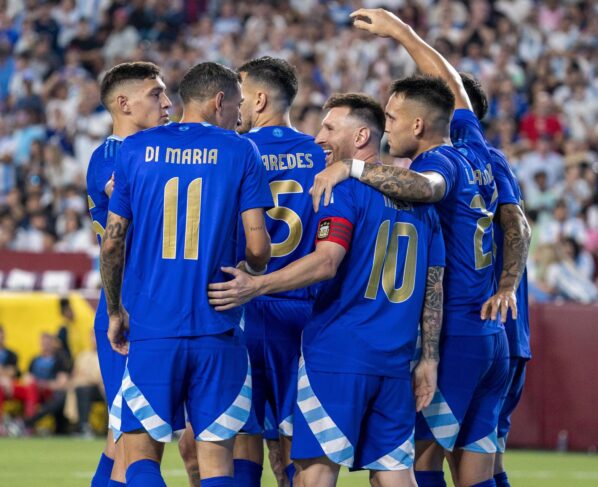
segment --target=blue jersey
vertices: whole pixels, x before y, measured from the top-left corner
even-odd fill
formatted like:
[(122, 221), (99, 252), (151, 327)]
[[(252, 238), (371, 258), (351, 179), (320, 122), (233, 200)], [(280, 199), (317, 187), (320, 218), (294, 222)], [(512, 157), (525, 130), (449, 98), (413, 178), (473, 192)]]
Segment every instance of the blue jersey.
[[(505, 327), (509, 343), (510, 354), (512, 357), (531, 358), (527, 283), (527, 269), (526, 269), (516, 292), (518, 315), (517, 320), (513, 319), (510, 313), (506, 318)], [(495, 176), (499, 193), (498, 204), (516, 204), (523, 207), (521, 191), (517, 180), (510, 167), (508, 162), (503, 154), (495, 148), (489, 147)], [(495, 223), (494, 228), (497, 253), (495, 272), (497, 282), (499, 282), (502, 273), (503, 253), (503, 233), (499, 223)]]
[[(498, 196), (489, 155), (477, 118), (468, 110), (456, 110), (451, 125), (451, 134), (454, 146), (439, 146), (418, 156), (411, 165), (411, 169), (420, 172), (433, 171), (441, 174), (447, 183), (444, 197), (435, 205), (440, 218), (446, 247), (447, 261), (444, 283), (444, 312), (443, 335), (485, 335), (499, 332), (503, 327), (498, 320), (480, 320), (480, 313), (483, 303), (494, 294), (496, 287), (494, 272), (495, 263), (493, 233), (493, 216), (496, 210)], [(469, 142), (475, 138), (475, 143)], [(463, 142), (466, 136), (467, 143)]]
[(322, 282), (317, 289), (312, 317), (303, 332), (303, 354), (310, 369), (326, 372), (342, 372), (409, 378), (409, 364), (414, 352), (424, 300), (428, 267), (444, 265), (444, 246), (438, 217), (432, 205), (396, 204), (381, 193), (351, 178), (335, 187), (330, 205), (320, 209), (316, 241), (332, 241), (344, 246), (347, 252), (333, 279)]
[[(114, 173), (116, 156), (122, 143), (122, 139), (111, 134), (93, 153), (89, 163), (86, 177), (88, 198), (88, 206), (92, 221), (92, 225), (100, 245), (107, 221), (109, 198), (105, 191), (106, 185)], [(102, 289), (100, 293), (100, 299), (98, 305), (96, 317), (94, 321), (94, 328), (98, 330), (108, 330), (108, 321), (104, 291)]]
[(235, 234), (238, 214), (253, 208), (271, 208), (272, 198), (259, 153), (252, 142), (230, 131), (206, 124), (193, 123), (172, 124), (139, 132), (123, 142), (117, 161), (114, 191), (109, 206), (109, 210), (133, 222), (132, 235), (125, 267), (122, 299), (130, 317), (130, 339), (186, 337), (219, 334), (237, 327), (243, 310), (237, 309), (218, 313), (208, 304), (207, 289), (209, 283), (229, 279), (219, 269), (223, 266), (234, 266), (236, 262)]
[[(325, 168), (325, 155), (320, 146), (316, 144), (313, 137), (286, 127), (264, 127), (251, 130), (246, 136), (256, 144), (260, 152), (274, 200), (275, 207), (267, 212), (266, 223), (272, 242), (272, 259), (269, 264), (268, 271), (273, 272), (310, 253), (314, 249), (313, 237), (317, 221), (312, 204), (312, 199), (308, 192), (313, 183), (314, 176)], [(309, 291), (305, 288), (273, 295), (280, 298), (307, 300)], [(238, 254), (242, 260), (245, 252), (245, 240), (241, 225), (239, 233)]]

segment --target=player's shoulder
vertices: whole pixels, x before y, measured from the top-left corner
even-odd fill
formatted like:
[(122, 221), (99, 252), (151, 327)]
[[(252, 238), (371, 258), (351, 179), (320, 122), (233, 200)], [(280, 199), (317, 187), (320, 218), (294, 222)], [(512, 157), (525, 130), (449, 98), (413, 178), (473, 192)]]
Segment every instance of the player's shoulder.
[(452, 123), (465, 122), (469, 122), (474, 124), (480, 126), (479, 120), (473, 111), (467, 108), (461, 108), (454, 110), (452, 119), (451, 120)]

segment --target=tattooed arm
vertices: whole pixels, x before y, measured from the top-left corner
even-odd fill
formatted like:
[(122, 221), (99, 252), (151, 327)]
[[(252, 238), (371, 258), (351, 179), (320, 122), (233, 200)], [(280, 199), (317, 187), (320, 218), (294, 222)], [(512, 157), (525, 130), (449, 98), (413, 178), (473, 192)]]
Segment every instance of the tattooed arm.
[(422, 354), (419, 362), (414, 371), (414, 391), (416, 399), (416, 408), (418, 412), (429, 405), (436, 390), (437, 376), (437, 369), (439, 358), (439, 344), (443, 315), (443, 283), (444, 267), (428, 267), (425, 299), (421, 322), (421, 336)]
[(503, 232), (503, 264), (497, 293), (485, 302), (482, 308), (481, 319), (495, 319), (500, 310), (502, 323), (506, 321), (509, 308), (514, 319), (517, 317), (517, 310), (516, 291), (525, 268), (531, 237), (530, 227), (520, 206), (513, 204), (500, 205), (497, 217)]
[[(419, 173), (408, 169), (388, 165), (365, 163), (359, 180), (393, 199), (411, 202), (422, 202), (433, 203), (443, 199), (446, 189), (446, 182), (441, 174), (431, 171)], [(323, 194), (325, 207), (329, 204), (334, 186), (349, 178), (351, 174), (352, 159), (345, 159), (331, 164), (315, 176), (313, 185), (310, 191), (314, 208), (317, 213)]]
[(246, 257), (246, 261), (252, 270), (259, 272), (265, 271), (267, 265), (271, 256), (271, 244), (270, 237), (267, 231), (265, 221), (263, 208), (254, 208), (241, 213), (244, 231), (246, 239), (246, 248), (245, 253)]
[(127, 350), (125, 336), (126, 326), (124, 312), (121, 305), (121, 291), (124, 266), (125, 240), (127, 229), (129, 225), (129, 220), (109, 211), (107, 223), (102, 242), (100, 257), (100, 270), (106, 298), (109, 318), (109, 328), (108, 335), (113, 348), (119, 353), (126, 354)]

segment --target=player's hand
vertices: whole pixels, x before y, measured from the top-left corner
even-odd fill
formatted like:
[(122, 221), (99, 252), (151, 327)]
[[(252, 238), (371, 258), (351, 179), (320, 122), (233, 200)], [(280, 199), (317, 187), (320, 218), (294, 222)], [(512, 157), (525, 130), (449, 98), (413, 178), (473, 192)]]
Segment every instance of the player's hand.
[(381, 8), (375, 9), (359, 9), (350, 14), (354, 22), (354, 26), (360, 29), (364, 30), (381, 37), (394, 37), (400, 30), (410, 28), (401, 19), (394, 14)]
[(324, 194), (324, 207), (329, 205), (332, 194), (332, 190), (336, 185), (350, 177), (350, 164), (344, 161), (340, 161), (329, 165), (322, 171), (315, 176), (313, 185), (309, 191), (312, 196), (312, 199), (314, 210), (317, 214), (322, 197)]
[(517, 319), (517, 301), (515, 292), (511, 290), (500, 290), (484, 303), (481, 310), (481, 319), (484, 320), (489, 319), (496, 320), (499, 311), (501, 316), (501, 322), (505, 323), (507, 318), (509, 309), (511, 310), (512, 318)]
[(249, 301), (258, 294), (258, 279), (234, 267), (224, 267), (220, 269), (225, 273), (230, 274), (235, 277), (231, 281), (209, 284), (208, 291), (209, 303), (214, 307), (216, 311), (225, 311), (241, 305)]
[(118, 312), (109, 316), (108, 338), (113, 349), (121, 355), (128, 355), (128, 343), (127, 336), (129, 327), (128, 314), (122, 307)]
[(114, 177), (114, 173), (112, 173), (112, 175), (108, 182), (106, 184), (104, 190), (107, 196), (110, 198), (113, 192), (114, 186), (114, 181), (115, 181)]
[(413, 385), (416, 402), (416, 411), (419, 412), (430, 404), (436, 391), (437, 383), (437, 374), (438, 362), (434, 360), (421, 359), (413, 372)]

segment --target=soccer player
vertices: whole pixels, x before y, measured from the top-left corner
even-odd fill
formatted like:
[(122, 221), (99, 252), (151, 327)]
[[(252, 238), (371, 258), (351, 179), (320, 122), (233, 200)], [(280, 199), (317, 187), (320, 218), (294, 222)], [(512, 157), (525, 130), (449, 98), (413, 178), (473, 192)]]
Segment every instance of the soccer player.
[[(238, 130), (257, 145), (267, 172), (275, 207), (267, 212), (266, 225), (272, 240), (272, 258), (268, 271), (275, 271), (311, 252), (317, 222), (308, 191), (312, 185), (314, 176), (325, 167), (325, 154), (312, 137), (292, 129), (289, 112), (298, 89), (298, 82), (294, 68), (286, 60), (263, 57), (248, 62), (239, 68), (242, 84), (241, 125)], [(252, 364), (253, 402), (260, 426), (265, 430), (266, 403), (272, 413), (273, 426), (277, 430), (276, 439), (280, 438), (286, 477), (291, 482), (295, 469), (290, 459), (290, 445), (297, 388), (297, 377), (302, 331), (311, 313), (312, 303), (307, 289), (299, 289), (277, 294), (263, 296), (245, 305), (245, 320), (244, 333)], [(235, 484), (244, 487), (259, 486), (263, 460), (263, 441), (261, 435), (254, 436), (240, 435), (235, 442)], [(241, 238), (239, 250), (244, 250), (245, 241)]]
[[(165, 485), (159, 469), (164, 443), (170, 440), (173, 432), (184, 427), (184, 405), (195, 436), (202, 487), (229, 487), (233, 485), (232, 449), (235, 435), (244, 427), (250, 428), (251, 390), (251, 372), (246, 349), (239, 334), (240, 310), (218, 313), (209, 305), (205, 292), (209, 282), (223, 277), (219, 267), (235, 264), (235, 237), (237, 216), (241, 214), (247, 243), (244, 269), (256, 273), (264, 272), (270, 257), (270, 238), (265, 228), (264, 209), (273, 205), (261, 159), (254, 144), (233, 131), (239, 121), (239, 107), (242, 101), (238, 73), (216, 63), (201, 63), (190, 69), (182, 79), (179, 90), (184, 110), (181, 122), (144, 131), (127, 138), (122, 144), (117, 161), (114, 191), (109, 204), (109, 215), (101, 251), (101, 269), (110, 321), (108, 334), (114, 350), (128, 355), (122, 386), (123, 398), (121, 424), (125, 448), (127, 485), (150, 487)], [(125, 264), (124, 254), (125, 236), (129, 226), (131, 235)], [(129, 326), (129, 343), (124, 335)]]
[[(530, 228), (523, 212), (523, 203), (520, 187), (503, 153), (493, 147), (487, 146), (492, 159), (494, 173), (498, 189), (498, 211), (494, 221), (494, 230), (497, 249), (497, 259), (495, 267), (496, 278), (499, 283), (499, 289), (516, 288), (517, 317), (507, 316), (505, 323), (505, 328), (509, 344), (510, 360), (508, 382), (508, 393), (500, 411), (498, 427), (498, 448), (495, 459), (494, 476), (497, 487), (509, 487), (508, 477), (503, 464), (503, 455), (505, 451), (507, 437), (510, 427), (510, 417), (520, 400), (523, 391), (526, 364), (531, 358), (529, 331), (528, 298), (527, 291), (527, 273), (524, 269), (520, 282), (518, 279), (525, 264), (531, 236)], [(487, 97), (479, 81), (470, 75), (461, 73), (462, 80), (476, 116), (480, 121), (485, 117), (488, 107)], [(484, 313), (492, 313), (492, 304), (496, 307), (500, 303), (487, 303)]]
[[(455, 452), (459, 481), (463, 487), (483, 487), (495, 485), (493, 477), (494, 455), (497, 449), (496, 433), (499, 406), (505, 394), (508, 369), (508, 345), (503, 326), (496, 318), (496, 306), (491, 317), (480, 319), (480, 309), (495, 293), (492, 221), (497, 205), (497, 191), (489, 155), (479, 123), (473, 113), (459, 74), (409, 27), (394, 15), (382, 9), (361, 9), (352, 14), (356, 26), (383, 37), (392, 37), (403, 45), (424, 75), (395, 81), (386, 109), (388, 135), (391, 155), (413, 159), (411, 169), (365, 166), (359, 161), (346, 161), (333, 164), (316, 177), (312, 195), (316, 208), (323, 192), (327, 203), (332, 186), (351, 175), (379, 189), (392, 198), (413, 201), (435, 202), (443, 228), (447, 254), (445, 315), (438, 373), (438, 390), (431, 405), (418, 416), (416, 432), (416, 478), (420, 486), (445, 486), (442, 468), (444, 449)], [(468, 147), (452, 148), (450, 138), (452, 116), (452, 129), (469, 133)], [(501, 301), (501, 318), (505, 320), (507, 308), (516, 313), (514, 290)]]
[[(414, 205), (394, 202), (379, 192), (355, 180), (349, 180), (336, 187), (331, 203), (321, 211), (315, 236), (315, 251), (273, 273), (254, 278), (234, 268), (222, 269), (236, 277), (233, 281), (211, 284), (209, 293), (212, 305), (223, 312), (256, 296), (302, 288), (318, 283), (312, 315), (304, 329), (291, 454), (297, 465), (299, 485), (327, 487), (335, 485), (341, 465), (371, 470), (372, 486), (416, 486), (413, 474), (413, 432), (416, 410), (428, 404), (434, 394), (438, 357), (438, 343), (442, 318), (442, 283), (444, 260), (444, 247), (437, 214), (431, 205)], [(360, 93), (332, 96), (325, 106), (328, 111), (316, 140), (333, 159), (348, 157), (361, 158), (366, 166), (379, 166), (379, 148), (384, 129), (384, 111), (373, 99)], [(411, 383), (410, 364), (416, 345), (420, 317), (422, 321), (422, 357), (415, 370), (415, 401)]]
[[(166, 123), (171, 102), (167, 96), (160, 69), (151, 62), (130, 62), (117, 65), (108, 71), (102, 79), (100, 90), (102, 102), (111, 115), (113, 122), (113, 132), (93, 153), (87, 170), (87, 185), (89, 209), (93, 223), (93, 228), (100, 244), (106, 227), (109, 200), (114, 184), (115, 159), (124, 138), (139, 131)], [(94, 323), (97, 348), (109, 411), (111, 409), (121, 384), (126, 358), (112, 350), (106, 334), (108, 329), (108, 318), (104, 292), (102, 289)], [(92, 487), (100, 487), (124, 485), (125, 480), (124, 459), (122, 451), (122, 444), (115, 446), (112, 429), (115, 428), (118, 434), (118, 405), (113, 409), (105, 448), (91, 483)], [(112, 475), (113, 482), (109, 485), (109, 480)]]

